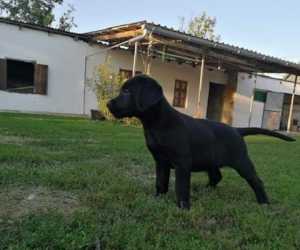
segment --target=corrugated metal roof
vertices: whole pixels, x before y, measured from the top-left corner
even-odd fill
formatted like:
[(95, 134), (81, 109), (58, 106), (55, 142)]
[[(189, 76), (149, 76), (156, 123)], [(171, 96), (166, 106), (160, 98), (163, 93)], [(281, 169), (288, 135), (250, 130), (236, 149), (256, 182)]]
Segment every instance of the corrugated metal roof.
[(142, 21), (137, 22), (115, 26), (92, 32), (86, 33), (84, 34), (89, 35), (94, 35), (106, 33), (120, 29), (128, 28), (136, 26), (140, 26), (145, 25), (145, 28), (154, 34), (158, 34), (157, 33), (166, 35), (170, 38), (179, 39), (187, 43), (190, 43), (197, 46), (201, 46), (215, 50), (223, 51), (231, 54), (235, 56), (258, 60), (263, 63), (270, 64), (275, 64), (282, 67), (288, 68), (296, 73), (300, 74), (300, 64), (289, 61), (276, 57), (264, 54), (257, 51), (251, 50), (241, 47), (236, 46), (222, 42), (219, 42), (203, 38), (197, 37), (185, 32), (180, 31), (176, 29), (158, 24), (152, 22)]
[(213, 41), (208, 39), (202, 38), (197, 37), (182, 31), (176, 30), (172, 28), (158, 24), (152, 23), (146, 23), (146, 27), (151, 30), (152, 29), (154, 33), (159, 29), (182, 35), (182, 38), (187, 42), (201, 44), (210, 48), (223, 50), (234, 54), (238, 56), (242, 56), (249, 57), (270, 63), (280, 64), (285, 67), (292, 67), (299, 71), (300, 71), (300, 64), (299, 64), (279, 58), (263, 54), (259, 52), (241, 47), (236, 46), (232, 45), (222, 42)]

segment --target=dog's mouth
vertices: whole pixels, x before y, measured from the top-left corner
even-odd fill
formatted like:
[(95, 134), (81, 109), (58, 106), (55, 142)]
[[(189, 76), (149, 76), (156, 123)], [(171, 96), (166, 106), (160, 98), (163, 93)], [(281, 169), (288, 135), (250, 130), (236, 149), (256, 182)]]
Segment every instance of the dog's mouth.
[(128, 117), (130, 116), (126, 113), (128, 112), (117, 110), (119, 111), (111, 111), (111, 112), (114, 116), (115, 118), (119, 119)]
[(120, 112), (111, 113), (113, 114), (115, 118), (119, 119), (126, 118), (130, 118), (134, 116), (129, 113), (125, 111), (118, 111)]
[(120, 109), (116, 107), (111, 102), (110, 101), (107, 105), (108, 108), (111, 113), (112, 113), (115, 118), (119, 119), (128, 117), (132, 117), (128, 111), (129, 110), (121, 109)]

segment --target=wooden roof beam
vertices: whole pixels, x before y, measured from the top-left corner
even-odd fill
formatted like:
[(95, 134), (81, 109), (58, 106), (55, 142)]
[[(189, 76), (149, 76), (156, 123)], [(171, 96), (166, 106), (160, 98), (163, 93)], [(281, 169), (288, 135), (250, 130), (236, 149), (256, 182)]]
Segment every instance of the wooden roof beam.
[(106, 41), (113, 40), (124, 39), (128, 38), (129, 39), (143, 34), (143, 29), (141, 28), (142, 29), (129, 30), (110, 33), (106, 33), (100, 34), (94, 37), (93, 39), (95, 40)]

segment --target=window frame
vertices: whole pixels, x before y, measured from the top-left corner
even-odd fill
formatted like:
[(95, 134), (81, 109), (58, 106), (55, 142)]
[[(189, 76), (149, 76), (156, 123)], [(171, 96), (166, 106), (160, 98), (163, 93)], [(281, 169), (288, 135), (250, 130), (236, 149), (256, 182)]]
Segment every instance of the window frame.
[[(259, 89), (255, 89), (254, 88), (253, 99), (255, 102), (266, 103), (267, 99), (267, 94), (268, 92), (264, 90)], [(263, 94), (263, 98), (262, 96)]]
[[(179, 79), (175, 79), (174, 83), (173, 100), (173, 105), (174, 107), (186, 109), (187, 105), (188, 93), (188, 81)], [(182, 83), (185, 84), (184, 92), (182, 91), (181, 90), (181, 85), (178, 89), (176, 86), (177, 83), (182, 84)], [(181, 102), (181, 98), (183, 98), (181, 95), (184, 93), (184, 100), (182, 104)], [(178, 93), (179, 96), (178, 97), (176, 93)]]
[[(5, 59), (6, 61), (6, 91), (13, 93), (26, 94), (34, 94), (35, 92), (35, 69), (37, 62), (32, 60), (24, 60), (13, 58), (6, 57)], [(8, 74), (8, 68), (9, 70), (8, 63), (9, 61), (16, 62), (24, 63), (28, 64), (32, 64), (33, 66), (33, 74), (32, 79), (33, 77), (33, 83), (32, 88), (33, 86), (33, 91), (29, 93), (25, 93), (17, 91), (12, 90), (8, 88), (8, 83), (9, 79)]]
[[(0, 58), (0, 73), (4, 74), (0, 77), (0, 91), (5, 91), (10, 93), (27, 94), (32, 94), (47, 95), (48, 89), (49, 71), (49, 67), (48, 65), (38, 64), (36, 60), (30, 60), (15, 58), (7, 57), (3, 57), (5, 58)], [(12, 91), (8, 89), (8, 61), (13, 61), (31, 64), (33, 65), (33, 91), (28, 93), (19, 91)]]

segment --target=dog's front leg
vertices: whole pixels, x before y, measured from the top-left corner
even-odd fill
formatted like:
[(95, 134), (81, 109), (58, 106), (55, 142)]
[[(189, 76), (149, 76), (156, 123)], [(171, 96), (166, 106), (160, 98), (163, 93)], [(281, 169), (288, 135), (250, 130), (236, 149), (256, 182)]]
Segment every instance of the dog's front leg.
[(170, 168), (167, 163), (159, 162), (157, 162), (156, 165), (156, 196), (167, 193), (168, 192), (169, 184), (170, 172)]
[(189, 209), (190, 207), (190, 190), (191, 174), (190, 169), (181, 165), (179, 165), (179, 166), (175, 168), (175, 176), (176, 180), (175, 183), (175, 187), (177, 199), (177, 206), (180, 208), (185, 209)]

